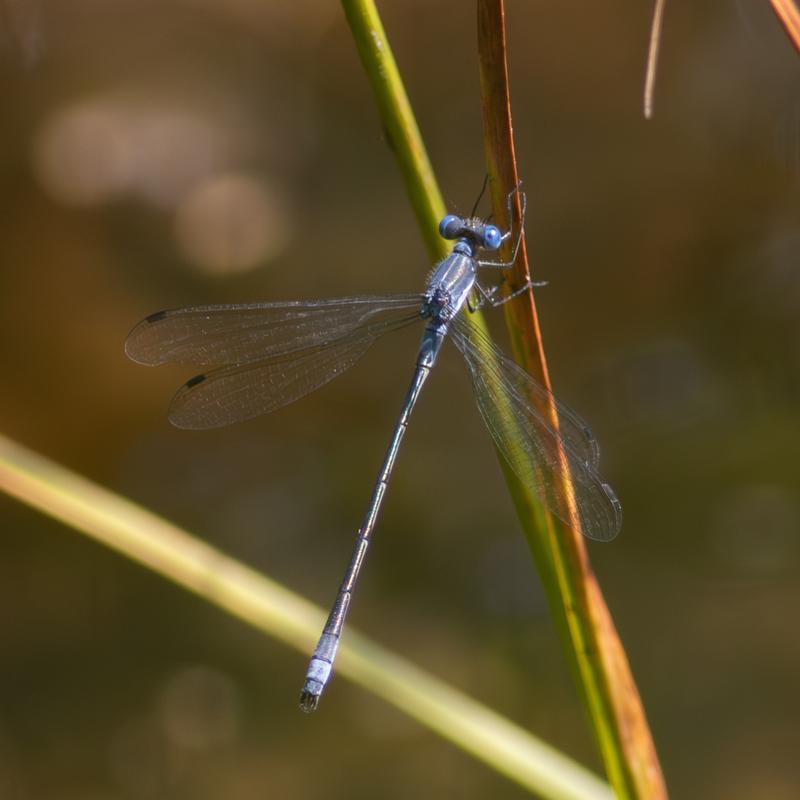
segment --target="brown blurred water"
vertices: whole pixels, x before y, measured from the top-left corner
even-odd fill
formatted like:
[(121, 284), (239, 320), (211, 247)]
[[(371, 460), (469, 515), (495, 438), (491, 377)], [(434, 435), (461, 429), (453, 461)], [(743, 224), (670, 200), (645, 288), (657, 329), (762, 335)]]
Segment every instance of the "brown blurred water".
[[(306, 0), (294, 3), (1, 0), (0, 5), (1, 166), (0, 225), (0, 418), (3, 432), (149, 507), (325, 605), (333, 596), (411, 371), (417, 332), (384, 342), (346, 377), (276, 415), (213, 433), (181, 433), (165, 422), (168, 399), (187, 371), (141, 369), (124, 358), (121, 344), (132, 325), (152, 310), (186, 304), (415, 291), (430, 268), (338, 4)], [(650, 4), (509, 3), (511, 75), (519, 165), (529, 193), (528, 244), (537, 278), (550, 281), (537, 295), (556, 392), (590, 421), (603, 446), (603, 468), (625, 505), (625, 525), (617, 542), (589, 549), (637, 677), (673, 797), (793, 799), (800, 793), (800, 638), (797, 632), (800, 507), (800, 336), (800, 75), (796, 54), (764, 2), (668, 4), (654, 121), (646, 123), (639, 112)], [(306, 660), (78, 535), (5, 498), (0, 500), (0, 796), (3, 800), (522, 797), (521, 790), (343, 680), (335, 680), (318, 715), (301, 716), (295, 703)], [(353, 623), (598, 770), (598, 758), (492, 452), (456, 357), (448, 353), (415, 413), (352, 614)], [(448, 204), (468, 211), (484, 175), (472, 5), (443, 1), (381, 4), (385, 22)]]

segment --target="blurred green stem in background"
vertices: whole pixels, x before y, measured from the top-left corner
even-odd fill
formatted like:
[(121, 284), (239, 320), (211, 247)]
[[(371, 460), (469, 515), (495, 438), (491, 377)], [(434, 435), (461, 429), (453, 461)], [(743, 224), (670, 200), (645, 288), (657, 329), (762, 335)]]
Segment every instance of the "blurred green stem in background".
[[(308, 655), (325, 620), (327, 612), (265, 576), (227, 556), (142, 507), (103, 488), (7, 438), (0, 436), (0, 490), (136, 561), (258, 629)], [(551, 800), (611, 800), (614, 794), (600, 778), (506, 719), (348, 627), (337, 662), (337, 673), (370, 691), (525, 788)]]

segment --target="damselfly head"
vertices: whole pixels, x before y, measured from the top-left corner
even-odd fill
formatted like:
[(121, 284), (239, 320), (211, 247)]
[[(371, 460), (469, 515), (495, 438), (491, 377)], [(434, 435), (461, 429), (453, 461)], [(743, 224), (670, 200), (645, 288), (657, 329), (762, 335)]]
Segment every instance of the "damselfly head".
[(439, 232), (442, 237), (448, 240), (452, 240), (464, 238), (469, 240), (476, 247), (492, 250), (499, 248), (503, 240), (503, 235), (497, 226), (489, 224), (478, 218), (464, 218), (450, 214), (442, 219), (439, 226)]

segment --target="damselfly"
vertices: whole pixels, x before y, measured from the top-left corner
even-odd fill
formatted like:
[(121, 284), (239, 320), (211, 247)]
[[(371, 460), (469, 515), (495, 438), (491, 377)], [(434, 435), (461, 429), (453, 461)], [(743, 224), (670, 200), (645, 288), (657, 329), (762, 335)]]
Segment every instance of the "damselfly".
[(190, 380), (175, 394), (168, 417), (178, 428), (212, 429), (276, 410), (317, 389), (350, 368), (382, 335), (421, 321), (425, 327), (412, 381), (377, 479), (349, 566), (308, 668), (300, 700), (303, 710), (313, 711), (330, 676), (346, 615), (412, 409), (446, 338), (448, 334), (466, 361), (479, 409), (497, 447), (519, 479), (534, 490), (543, 504), (558, 518), (573, 527), (577, 516), (581, 532), (593, 540), (610, 541), (621, 529), (622, 509), (611, 487), (598, 476), (599, 447), (586, 424), (515, 363), (504, 356), (470, 319), (470, 311), (485, 303), (500, 305), (516, 293), (499, 298), (478, 280), (480, 270), (509, 269), (515, 262), (523, 231), (522, 221), (510, 260), (494, 261), (480, 258), (482, 251), (495, 251), (512, 235), (478, 218), (448, 215), (441, 220), (439, 234), (455, 243), (450, 254), (437, 264), (422, 294), (349, 297), (339, 299), (190, 307), (153, 314), (137, 325), (126, 340), (126, 354), (138, 363), (153, 365), (174, 362), (214, 367)]

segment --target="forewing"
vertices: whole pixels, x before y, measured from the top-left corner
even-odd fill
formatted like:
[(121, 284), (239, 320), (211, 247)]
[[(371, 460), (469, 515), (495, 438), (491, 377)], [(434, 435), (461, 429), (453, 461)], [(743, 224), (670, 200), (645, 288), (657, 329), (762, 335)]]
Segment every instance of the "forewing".
[(248, 362), (226, 366), (192, 378), (176, 393), (170, 408), (169, 419), (177, 427), (191, 429), (206, 429), (219, 427), (270, 412), (293, 402), (327, 383), (351, 367), (380, 335), (406, 326), (419, 319), (419, 314), (406, 312), (405, 316), (366, 323), (336, 340)]
[(125, 343), (125, 352), (133, 360), (146, 365), (159, 365), (167, 362), (201, 365), (245, 364), (250, 362), (322, 345), (342, 338), (358, 328), (389, 319), (406, 317), (410, 311), (421, 307), (421, 295), (393, 295), (378, 297), (365, 296), (312, 301), (198, 306), (159, 312), (147, 317), (132, 330)]
[(591, 539), (606, 541), (615, 537), (621, 528), (622, 514), (621, 506), (610, 486), (602, 481), (596, 470), (599, 450), (585, 423), (560, 403), (556, 403), (559, 420), (559, 433), (546, 417), (549, 402), (554, 402), (551, 393), (500, 352), (478, 329), (462, 316), (456, 319), (452, 332), (452, 338), (464, 357), (471, 377), (479, 410), (499, 450), (520, 480), (535, 490), (542, 501), (556, 516), (568, 525), (572, 524), (570, 509), (570, 491), (580, 516), (582, 532)]

